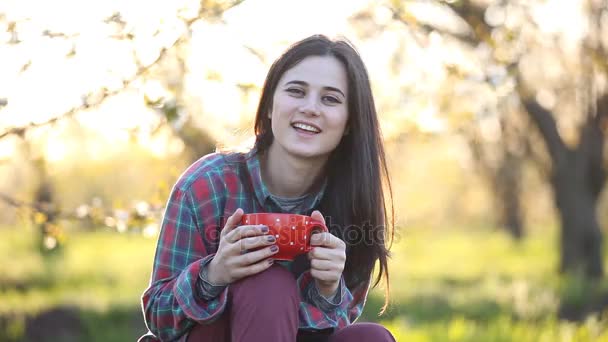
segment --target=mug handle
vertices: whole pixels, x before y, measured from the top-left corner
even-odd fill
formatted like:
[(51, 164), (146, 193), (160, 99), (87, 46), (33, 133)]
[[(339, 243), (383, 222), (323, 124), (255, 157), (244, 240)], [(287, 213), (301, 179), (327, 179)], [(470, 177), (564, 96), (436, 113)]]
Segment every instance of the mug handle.
[(329, 231), (325, 224), (323, 222), (315, 220), (311, 220), (306, 226), (307, 238), (305, 250), (305, 252), (308, 252), (313, 249), (310, 245), (310, 239), (315, 232), (327, 232)]

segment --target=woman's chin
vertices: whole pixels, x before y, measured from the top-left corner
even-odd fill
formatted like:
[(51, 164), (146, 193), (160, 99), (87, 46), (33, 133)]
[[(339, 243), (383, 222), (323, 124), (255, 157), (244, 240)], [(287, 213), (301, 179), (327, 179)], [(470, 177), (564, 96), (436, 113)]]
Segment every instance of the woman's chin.
[(289, 151), (291, 155), (292, 155), (297, 158), (305, 159), (309, 160), (314, 159), (322, 159), (326, 158), (328, 154), (323, 151), (313, 150), (312, 150), (304, 148), (297, 149), (299, 148), (294, 148)]

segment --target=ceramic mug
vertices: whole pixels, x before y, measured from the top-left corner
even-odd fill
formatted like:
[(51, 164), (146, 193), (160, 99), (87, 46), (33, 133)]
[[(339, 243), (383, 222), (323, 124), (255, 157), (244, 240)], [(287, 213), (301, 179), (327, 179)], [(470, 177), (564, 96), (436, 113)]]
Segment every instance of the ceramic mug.
[(241, 222), (242, 225), (266, 225), (269, 229), (268, 235), (274, 235), (276, 239), (276, 244), (279, 248), (278, 252), (271, 257), (276, 260), (291, 261), (298, 255), (309, 252), (313, 248), (310, 244), (310, 239), (313, 233), (322, 232), (328, 232), (328, 229), (323, 222), (313, 219), (309, 216), (293, 214), (279, 213), (256, 213), (243, 215)]

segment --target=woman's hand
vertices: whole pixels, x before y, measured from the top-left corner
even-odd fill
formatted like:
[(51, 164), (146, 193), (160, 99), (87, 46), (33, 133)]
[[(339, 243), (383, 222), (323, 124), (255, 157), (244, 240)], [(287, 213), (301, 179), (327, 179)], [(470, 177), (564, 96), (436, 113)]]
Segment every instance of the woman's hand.
[[(308, 254), (311, 266), (311, 276), (315, 279), (316, 285), (321, 295), (327, 298), (335, 294), (338, 288), (346, 260), (346, 245), (342, 240), (328, 232), (312, 234), (311, 241), (311, 246), (315, 246)], [(323, 215), (318, 211), (314, 211), (311, 216), (314, 219), (325, 223)]]
[(218, 249), (212, 260), (208, 265), (208, 281), (213, 284), (222, 285), (226, 285), (234, 282), (242, 278), (264, 271), (273, 264), (273, 260), (268, 258), (277, 252), (278, 248), (275, 244), (275, 237), (272, 235), (268, 235), (268, 227), (261, 225), (243, 225), (239, 226), (243, 214), (243, 210), (238, 208), (235, 213), (226, 220), (226, 223), (220, 234), (220, 240)]

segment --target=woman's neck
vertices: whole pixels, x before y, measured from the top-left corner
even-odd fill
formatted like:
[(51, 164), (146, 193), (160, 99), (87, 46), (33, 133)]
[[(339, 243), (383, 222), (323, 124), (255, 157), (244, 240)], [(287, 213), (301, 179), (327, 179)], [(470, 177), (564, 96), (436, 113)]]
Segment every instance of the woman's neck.
[(276, 147), (273, 143), (268, 150), (260, 157), (261, 171), (263, 180), (270, 192), (274, 195), (287, 198), (292, 198), (301, 196), (307, 193), (318, 179), (327, 160), (315, 159), (308, 159), (297, 158), (285, 153), (277, 153)]

